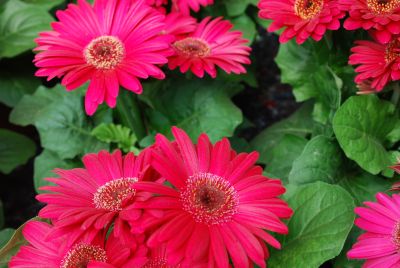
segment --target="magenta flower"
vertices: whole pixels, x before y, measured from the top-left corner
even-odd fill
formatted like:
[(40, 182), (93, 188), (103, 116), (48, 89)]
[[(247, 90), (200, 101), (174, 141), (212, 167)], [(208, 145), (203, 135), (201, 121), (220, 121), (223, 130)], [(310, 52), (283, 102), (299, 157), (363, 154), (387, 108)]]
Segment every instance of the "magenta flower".
[(355, 224), (366, 232), (359, 237), (357, 242), (353, 246), (351, 250), (347, 254), (348, 258), (353, 259), (365, 259), (366, 261), (363, 267), (373, 268), (374, 267), (400, 267), (400, 256), (399, 252), (400, 246), (400, 195), (395, 194), (391, 197), (383, 193), (378, 193), (376, 196), (377, 202), (365, 202), (366, 208), (362, 207), (355, 208), (355, 212), (361, 217), (356, 219)]
[(53, 227), (46, 223), (32, 221), (27, 223), (23, 230), (23, 235), (29, 244), (21, 247), (19, 251), (11, 260), (9, 264), (9, 268), (37, 268), (41, 267), (52, 268), (73, 268), (77, 267), (100, 268), (125, 268), (140, 267), (147, 262), (147, 248), (142, 244), (133, 249), (123, 245), (111, 234), (105, 243), (106, 231), (91, 239), (84, 237), (77, 241), (70, 240), (67, 233), (62, 237), (48, 237)]
[(205, 7), (206, 6), (214, 4), (214, 0), (172, 0), (172, 6), (174, 11), (177, 11), (186, 15), (188, 15), (190, 14), (190, 10), (197, 12), (199, 11), (201, 6)]
[(400, 0), (395, 0), (339, 0), (339, 4), (341, 5), (341, 9), (349, 12), (349, 16), (344, 23), (344, 27), (348, 30), (353, 30), (361, 28), (365, 30), (371, 30), (371, 32), (380, 43), (387, 43), (392, 40), (392, 36), (400, 33)]
[(230, 256), (235, 267), (252, 267), (252, 263), (265, 268), (265, 260), (269, 255), (265, 242), (279, 249), (281, 244), (266, 231), (271, 231), (283, 234), (288, 233), (288, 229), (279, 218), (288, 218), (292, 215), (292, 211), (285, 202), (277, 197), (285, 192), (280, 180), (270, 179), (262, 175), (262, 168), (255, 165), (259, 155), (255, 152), (250, 154), (244, 153), (238, 154), (231, 149), (229, 142), (226, 138), (212, 146), (205, 133), (199, 137), (197, 147), (193, 144), (185, 132), (177, 128), (172, 129), (176, 142), (171, 142), (161, 135), (156, 136), (156, 146), (153, 155), (153, 166), (174, 188), (151, 182), (140, 182), (136, 184), (137, 189), (153, 192), (157, 195), (144, 202), (137, 202), (136, 207), (159, 209), (163, 211), (162, 217), (147, 218), (143, 223), (147, 228), (154, 228), (147, 243), (149, 247), (156, 248), (165, 243), (165, 262), (169, 265), (176, 265), (180, 263), (192, 267), (205, 262), (211, 267), (228, 268)]
[[(61, 177), (46, 179), (56, 186), (47, 186), (40, 189), (48, 192), (37, 196), (38, 200), (47, 204), (39, 213), (39, 217), (50, 219), (56, 222), (54, 232), (59, 235), (68, 232), (71, 237), (78, 237), (84, 234), (92, 234), (92, 236), (114, 224), (113, 234), (127, 244), (135, 243), (134, 237), (131, 233), (131, 223), (139, 220), (142, 216), (143, 211), (131, 207), (137, 201), (143, 201), (149, 198), (150, 194), (134, 190), (135, 183), (139, 181), (153, 181), (157, 178), (155, 173), (150, 167), (150, 152), (146, 150), (136, 157), (131, 152), (123, 157), (120, 151), (115, 151), (112, 155), (104, 150), (98, 154), (88, 154), (82, 159), (85, 167), (69, 170), (58, 169), (54, 172)], [(150, 209), (145, 213), (151, 213)]]
[(55, 77), (62, 77), (62, 84), (69, 90), (73, 90), (85, 83), (90, 81), (85, 100), (86, 113), (90, 115), (94, 114), (99, 104), (105, 102), (111, 107), (115, 108), (120, 85), (129, 90), (139, 94), (143, 91), (139, 78), (145, 79), (151, 76), (161, 80), (166, 76), (158, 66), (167, 63), (167, 58), (171, 53), (168, 35), (159, 35), (164, 27), (164, 15), (145, 4), (143, 0), (96, 0), (93, 7), (84, 0), (78, 0), (78, 5), (70, 4), (66, 10), (56, 12), (60, 22), (52, 23), (53, 31), (40, 33), (40, 37), (36, 39), (38, 46), (35, 50), (41, 52), (35, 56), (35, 65), (40, 68), (35, 75), (48, 77), (48, 81)]
[(259, 15), (260, 18), (273, 20), (268, 29), (268, 31), (273, 32), (283, 28), (284, 30), (280, 36), (279, 41), (282, 43), (286, 42), (295, 37), (298, 44), (303, 43), (310, 37), (317, 41), (321, 40), (327, 29), (328, 30), (336, 30), (340, 28), (340, 22), (339, 20), (345, 16), (345, 12), (340, 10), (338, 4), (337, 0), (261, 0), (258, 5), (260, 10)]
[(248, 41), (242, 38), (242, 33), (239, 31), (230, 31), (233, 26), (229, 21), (219, 18), (212, 20), (208, 17), (201, 21), (194, 32), (177, 41), (172, 44), (175, 54), (169, 57), (168, 65), (171, 70), (179, 67), (181, 72), (184, 73), (190, 70), (201, 79), (206, 71), (211, 77), (215, 78), (217, 74), (216, 66), (218, 66), (226, 72), (238, 74), (247, 73), (242, 64), (250, 64), (249, 56), (251, 48), (246, 45)]
[(369, 79), (370, 86), (380, 92), (388, 82), (400, 79), (400, 53), (399, 55), (400, 47), (400, 42), (396, 39), (393, 41), (385, 45), (370, 41), (356, 41), (356, 46), (351, 49), (352, 53), (349, 59), (349, 64), (355, 65), (359, 65), (355, 70), (358, 74), (355, 79), (355, 83), (361, 83)]

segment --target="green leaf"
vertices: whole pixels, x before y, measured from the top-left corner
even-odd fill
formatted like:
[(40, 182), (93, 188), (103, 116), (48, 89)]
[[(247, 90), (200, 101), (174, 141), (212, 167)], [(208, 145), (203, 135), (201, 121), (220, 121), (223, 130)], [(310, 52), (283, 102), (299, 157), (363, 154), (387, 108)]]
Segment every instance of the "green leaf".
[(7, 174), (9, 173), (17, 167), (26, 163), (35, 153), (36, 147), (33, 141), (26, 137), (20, 134), (4, 129), (0, 129), (0, 172)]
[(315, 120), (322, 123), (326, 123), (337, 109), (341, 106), (341, 94), (342, 82), (340, 78), (336, 76), (328, 64), (329, 54), (330, 52), (323, 42), (317, 43), (309, 41), (300, 46), (293, 40), (280, 46), (279, 52), (275, 60), (281, 70), (281, 76), (282, 82), (292, 85), (294, 92), (297, 101), (301, 102), (312, 98), (316, 99), (316, 105), (313, 114)]
[(10, 116), (10, 122), (24, 126), (30, 124), (35, 125), (39, 132), (43, 147), (56, 153), (63, 159), (74, 158), (75, 156), (91, 152), (97, 152), (102, 149), (109, 149), (108, 145), (97, 140), (91, 133), (93, 126), (91, 119), (87, 117), (83, 109), (82, 96), (79, 90), (68, 92), (61, 86), (59, 85), (52, 89), (48, 89), (40, 86), (34, 95), (25, 95), (14, 109)]
[(34, 40), (37, 36), (39, 32), (49, 30), (50, 28), (50, 23), (54, 20), (47, 11), (38, 6), (22, 2), (18, 0), (12, 0), (7, 2), (6, 3), (4, 9), (0, 15), (0, 57), (13, 57), (35, 46)]
[(35, 158), (34, 165), (34, 183), (35, 189), (38, 193), (40, 187), (45, 186), (51, 185), (50, 182), (43, 180), (46, 178), (51, 178), (56, 175), (52, 172), (55, 168), (65, 169), (69, 169), (76, 168), (81, 166), (80, 162), (76, 162), (74, 161), (61, 159), (57, 154), (53, 152), (48, 150), (44, 150), (40, 155)]
[(39, 6), (47, 10), (48, 10), (61, 4), (64, 3), (64, 0), (24, 0), (22, 1), (36, 6)]
[(242, 32), (245, 39), (249, 40), (249, 43), (252, 43), (257, 33), (255, 24), (251, 18), (245, 14), (243, 14), (231, 20), (234, 25), (234, 30), (238, 30)]
[(265, 170), (265, 171), (273, 174), (279, 178), (284, 182), (287, 183), (289, 174), (292, 168), (293, 162), (299, 157), (308, 141), (305, 138), (289, 134), (287, 134), (276, 144), (270, 152), (272, 158), (269, 162)]
[(271, 161), (271, 151), (274, 146), (280, 141), (285, 134), (290, 134), (295, 135), (300, 137), (304, 137), (312, 132), (313, 125), (313, 121), (311, 116), (312, 108), (311, 103), (305, 103), (301, 108), (288, 118), (277, 123), (266, 129), (253, 139), (251, 143), (252, 147), (260, 153), (260, 157), (259, 162), (267, 164)]
[(390, 160), (390, 153), (384, 148), (384, 143), (388, 136), (399, 121), (395, 112), (395, 107), (389, 102), (381, 100), (375, 96), (356, 96), (348, 99), (337, 112), (333, 121), (333, 128), (340, 145), (344, 151), (347, 157), (355, 161), (365, 170), (373, 174), (377, 174), (392, 164)]
[(7, 243), (10, 239), (15, 231), (14, 229), (8, 228), (0, 231), (0, 248), (1, 248), (7, 244)]
[(320, 182), (317, 182), (297, 188), (295, 193), (288, 201), (289, 205), (295, 212), (291, 219), (287, 222), (290, 231), (288, 235), (283, 237), (282, 246), (282, 250), (272, 252), (268, 263), (269, 267), (280, 268), (296, 267), (297, 268), (317, 268), (326, 261), (331, 259), (339, 254), (352, 227), (355, 216), (353, 212), (354, 204), (352, 197), (341, 187)]
[(0, 102), (10, 107), (14, 107), (20, 100), (25, 94), (32, 94), (40, 84), (40, 81), (32, 76), (24, 74), (12, 73), (2, 71), (0, 74)]
[(233, 94), (239, 91), (242, 87), (236, 83), (230, 83), (212, 80), (181, 80), (175, 81), (171, 84), (165, 82), (145, 89), (141, 98), (152, 108), (147, 110), (148, 118), (153, 129), (170, 137), (171, 137), (171, 127), (176, 126), (185, 130), (192, 139), (196, 139), (201, 133), (207, 133), (211, 140), (214, 142), (224, 137), (228, 137), (232, 136), (236, 127), (241, 123), (243, 118), (240, 109), (233, 104), (230, 98)]
[(298, 185), (321, 181), (329, 183), (334, 183), (338, 180), (341, 164), (342, 166), (342, 157), (340, 147), (333, 141), (331, 139), (324, 136), (317, 136), (308, 142), (300, 156), (295, 160), (289, 175), (289, 182), (292, 184)]
[(133, 151), (138, 152), (138, 150), (135, 146), (137, 139), (130, 129), (121, 125), (109, 124), (101, 124), (92, 130), (92, 134), (101, 141), (108, 143), (117, 143), (119, 148), (123, 150), (124, 152), (128, 152)]

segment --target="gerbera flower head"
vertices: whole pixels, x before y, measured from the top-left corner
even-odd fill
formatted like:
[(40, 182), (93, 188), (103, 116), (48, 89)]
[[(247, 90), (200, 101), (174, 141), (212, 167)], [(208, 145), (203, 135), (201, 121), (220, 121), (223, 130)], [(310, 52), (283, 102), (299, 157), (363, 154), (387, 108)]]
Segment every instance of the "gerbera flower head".
[(172, 46), (175, 52), (169, 59), (168, 65), (170, 69), (174, 69), (179, 66), (182, 73), (186, 72), (190, 69), (195, 75), (201, 78), (204, 76), (204, 72), (208, 73), (211, 77), (215, 78), (217, 74), (216, 67), (218, 66), (226, 72), (235, 74), (246, 73), (246, 70), (242, 64), (250, 64), (249, 56), (251, 48), (246, 45), (248, 41), (242, 38), (242, 33), (239, 31), (230, 31), (233, 26), (230, 22), (221, 18), (217, 18), (212, 21), (209, 16), (200, 22), (195, 31), (183, 38), (174, 42)]
[(354, 210), (359, 216), (355, 222), (356, 226), (366, 231), (365, 233), (361, 235), (351, 249), (347, 254), (348, 258), (353, 259), (365, 259), (366, 261), (363, 267), (400, 267), (400, 256), (399, 252), (400, 248), (400, 195), (395, 194), (391, 197), (383, 193), (378, 193), (376, 196), (377, 202), (367, 202), (363, 203), (368, 207), (359, 207)]
[(167, 63), (167, 58), (171, 53), (169, 36), (159, 34), (164, 28), (164, 15), (145, 4), (144, 0), (96, 0), (93, 7), (84, 0), (78, 0), (78, 4), (69, 4), (67, 9), (56, 13), (59, 21), (52, 24), (53, 31), (40, 33), (40, 37), (36, 39), (38, 46), (35, 50), (41, 52), (35, 56), (34, 62), (39, 69), (35, 75), (46, 77), (50, 80), (55, 77), (62, 77), (62, 84), (69, 90), (75, 89), (86, 82), (90, 82), (85, 98), (85, 106), (87, 114), (93, 115), (99, 105), (105, 101), (110, 107), (115, 107), (120, 85), (129, 90), (139, 94), (143, 91), (139, 78), (145, 79), (151, 76), (161, 80), (166, 76), (158, 66)]
[(267, 30), (271, 32), (284, 28), (284, 30), (278, 39), (282, 43), (286, 42), (295, 37), (298, 44), (303, 43), (310, 37), (317, 41), (321, 40), (327, 29), (328, 30), (336, 30), (340, 28), (340, 19), (344, 17), (345, 13), (339, 9), (338, 5), (336, 0), (261, 0), (258, 5), (260, 10), (259, 17), (272, 20), (272, 22)]
[(387, 43), (392, 40), (392, 36), (400, 33), (400, 27), (399, 23), (400, 19), (400, 0), (395, 0), (338, 0), (342, 10), (349, 11), (349, 16), (344, 23), (344, 28), (351, 30), (362, 28), (366, 30), (372, 30), (371, 32), (380, 43)]
[(355, 65), (359, 65), (355, 70), (358, 74), (355, 79), (355, 83), (361, 83), (366, 80), (372, 80), (371, 87), (380, 92), (388, 82), (400, 79), (400, 42), (396, 39), (387, 44), (382, 44), (370, 41), (356, 41), (356, 46), (351, 49), (352, 53), (349, 59), (349, 64)]
[[(39, 213), (39, 217), (55, 220), (55, 228), (53, 232), (62, 233), (69, 232), (71, 237), (78, 237), (85, 233), (95, 235), (103, 229), (107, 229), (114, 223), (113, 234), (127, 244), (136, 243), (135, 238), (130, 229), (130, 224), (141, 218), (143, 211), (131, 207), (135, 202), (147, 199), (151, 195), (134, 189), (134, 184), (139, 181), (153, 181), (157, 179), (157, 175), (150, 167), (150, 151), (145, 150), (136, 157), (132, 152), (123, 157), (119, 149), (112, 154), (102, 150), (99, 154), (88, 154), (82, 159), (85, 167), (69, 170), (56, 169), (55, 173), (60, 177), (46, 179), (56, 186), (45, 186), (40, 189), (48, 192), (37, 196), (38, 200), (47, 204)], [(151, 213), (150, 209), (145, 213)]]
[(94, 238), (82, 237), (79, 241), (75, 241), (68, 238), (68, 235), (61, 237), (51, 237), (51, 239), (44, 239), (52, 232), (52, 226), (43, 222), (32, 221), (27, 223), (23, 230), (23, 235), (29, 244), (22, 246), (17, 254), (10, 260), (9, 267), (14, 268), (40, 267), (53, 268), (70, 268), (81, 267), (98, 268), (102, 267), (107, 268), (122, 268), (139, 267), (147, 262), (147, 249), (143, 244), (135, 248), (134, 250), (123, 245), (111, 234), (105, 243), (106, 232), (103, 232)]
[(183, 14), (188, 15), (190, 14), (190, 10), (197, 12), (199, 11), (201, 6), (205, 7), (206, 6), (214, 4), (214, 0), (172, 0), (172, 9)]
[(157, 248), (165, 242), (165, 259), (168, 265), (184, 264), (191, 268), (200, 263), (208, 263), (208, 267), (215, 267), (224, 268), (229, 267), (229, 255), (235, 267), (249, 267), (253, 263), (265, 268), (265, 260), (269, 255), (265, 242), (279, 249), (281, 244), (265, 230), (285, 234), (289, 231), (280, 218), (288, 218), (292, 215), (292, 211), (285, 202), (277, 197), (285, 192), (280, 180), (270, 179), (262, 175), (262, 168), (255, 165), (259, 155), (255, 152), (238, 154), (232, 150), (228, 140), (224, 139), (213, 145), (204, 133), (199, 137), (197, 145), (194, 145), (186, 133), (180, 129), (173, 127), (172, 132), (177, 142), (171, 142), (161, 135), (156, 136), (156, 146), (153, 152), (153, 166), (174, 188), (151, 182), (140, 182), (136, 184), (137, 189), (145, 190), (157, 194), (146, 202), (135, 203), (138, 207), (158, 209), (163, 210), (163, 217), (155, 218), (148, 218), (143, 223), (148, 228), (154, 229), (147, 243), (150, 248)]

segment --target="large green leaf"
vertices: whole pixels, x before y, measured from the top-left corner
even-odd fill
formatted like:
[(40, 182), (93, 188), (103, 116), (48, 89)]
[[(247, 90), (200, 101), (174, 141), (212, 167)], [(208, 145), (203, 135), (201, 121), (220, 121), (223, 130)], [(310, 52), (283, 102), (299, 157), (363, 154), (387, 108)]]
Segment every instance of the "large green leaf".
[(267, 165), (265, 171), (274, 175), (286, 182), (288, 181), (288, 177), (290, 172), (292, 168), (293, 163), (299, 156), (302, 152), (308, 141), (305, 138), (289, 134), (287, 134), (277, 143), (270, 152), (271, 158), (272, 158)]
[(295, 160), (289, 175), (289, 183), (299, 185), (319, 181), (323, 181), (329, 183), (333, 183), (338, 180), (341, 164), (342, 166), (342, 154), (339, 146), (331, 139), (324, 136), (317, 136), (308, 142), (300, 156)]
[(342, 82), (340, 78), (335, 75), (328, 64), (329, 54), (330, 52), (323, 42), (317, 43), (309, 41), (300, 46), (293, 40), (280, 46), (279, 52), (276, 58), (276, 62), (281, 70), (281, 76), (282, 82), (292, 85), (294, 92), (297, 101), (304, 101), (313, 98), (317, 99), (313, 114), (315, 119), (320, 122), (325, 123), (339, 107), (341, 103), (341, 92)]
[(33, 141), (26, 137), (20, 134), (4, 129), (0, 129), (0, 172), (8, 174), (9, 173), (18, 166), (26, 163), (35, 153), (36, 147)]
[(53, 19), (47, 11), (39, 6), (25, 3), (19, 0), (9, 0), (5, 5), (4, 9), (0, 15), (0, 57), (12, 57), (34, 47), (35, 45), (34, 40), (37, 36), (39, 32), (48, 30)]
[(231, 95), (241, 89), (241, 86), (236, 83), (230, 83), (212, 80), (179, 80), (172, 83), (163, 83), (146, 88), (141, 98), (147, 102), (151, 107), (147, 112), (150, 123), (153, 129), (170, 137), (170, 130), (172, 126), (176, 126), (185, 130), (193, 140), (203, 133), (207, 133), (212, 141), (216, 141), (224, 137), (229, 137), (233, 135), (235, 129), (242, 121), (242, 114), (239, 108), (234, 105), (230, 99)]
[(261, 132), (259, 135), (254, 138), (251, 143), (252, 147), (260, 153), (260, 157), (259, 161), (266, 164), (271, 161), (271, 150), (279, 141), (286, 134), (290, 134), (302, 137), (304, 137), (311, 133), (313, 128), (313, 120), (311, 116), (312, 107), (311, 103), (306, 103), (297, 111), (290, 117), (275, 124)]
[(234, 30), (238, 30), (242, 32), (245, 39), (249, 40), (250, 43), (252, 43), (255, 37), (257, 32), (256, 30), (256, 26), (254, 22), (250, 17), (245, 14), (243, 14), (231, 20), (234, 25)]
[(25, 94), (32, 94), (40, 84), (40, 81), (31, 75), (26, 74), (10, 73), (1, 71), (0, 76), (0, 102), (10, 107), (14, 107)]
[(56, 152), (61, 159), (72, 158), (78, 155), (90, 152), (96, 152), (102, 149), (109, 149), (108, 145), (96, 139), (91, 133), (93, 126), (92, 121), (86, 115), (83, 108), (81, 91), (79, 90), (68, 92), (61, 85), (52, 89), (48, 89), (40, 86), (34, 95), (25, 95), (12, 112), (10, 116), (11, 122), (24, 126), (30, 124), (35, 125), (39, 132), (43, 148)]
[(375, 96), (356, 96), (348, 99), (337, 112), (334, 118), (333, 123), (334, 131), (339, 142), (347, 157), (355, 161), (365, 170), (373, 174), (376, 174), (393, 164), (390, 160), (390, 153), (385, 149), (384, 142), (397, 124), (399, 120), (395, 112), (395, 107), (389, 102), (381, 100)]
[(353, 211), (354, 207), (354, 203), (352, 197), (341, 187), (320, 182), (317, 182), (297, 188), (295, 193), (288, 201), (289, 205), (295, 212), (291, 219), (288, 221), (289, 235), (282, 237), (282, 250), (272, 252), (268, 263), (269, 267), (280, 268), (296, 267), (297, 268), (317, 268), (326, 261), (331, 259), (339, 254), (350, 231), (353, 225), (354, 215)]
[(39, 192), (39, 188), (43, 186), (52, 185), (47, 181), (43, 179), (47, 178), (51, 178), (56, 175), (52, 172), (55, 168), (66, 169), (70, 169), (80, 167), (81, 164), (74, 161), (61, 159), (57, 154), (53, 152), (48, 150), (44, 150), (40, 155), (35, 158), (34, 165), (34, 185), (37, 192)]

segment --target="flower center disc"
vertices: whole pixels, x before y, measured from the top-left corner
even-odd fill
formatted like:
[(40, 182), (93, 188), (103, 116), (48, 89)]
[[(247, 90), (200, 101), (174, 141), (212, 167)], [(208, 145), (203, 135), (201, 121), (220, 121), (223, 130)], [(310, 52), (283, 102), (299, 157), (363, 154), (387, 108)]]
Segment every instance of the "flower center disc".
[(207, 56), (211, 54), (211, 49), (208, 44), (204, 41), (198, 38), (193, 38), (189, 37), (184, 39), (177, 41), (173, 44), (173, 46), (176, 52), (180, 55), (187, 56), (185, 57), (192, 58), (202, 58)]
[(317, 16), (321, 11), (323, 7), (324, 1), (322, 0), (296, 0), (294, 5), (295, 13), (301, 18), (307, 20), (307, 19), (311, 19)]
[(92, 261), (107, 262), (107, 255), (104, 249), (103, 249), (98, 246), (89, 245), (85, 244), (78, 244), (69, 251), (64, 258), (61, 263), (60, 268), (86, 268), (89, 262)]
[(398, 40), (394, 40), (387, 45), (385, 55), (385, 59), (386, 63), (389, 63), (395, 60), (400, 57), (400, 43)]
[(169, 268), (169, 267), (166, 260), (162, 258), (153, 258), (147, 262), (143, 268)]
[(381, 15), (379, 14), (384, 14), (391, 13), (391, 12), (399, 7), (400, 1), (398, 0), (367, 0), (367, 5), (370, 10), (376, 14)]
[(87, 63), (91, 65), (97, 69), (108, 70), (115, 69), (118, 64), (123, 60), (125, 53), (124, 45), (118, 38), (111, 36), (101, 36), (91, 41), (84, 51), (84, 56)]
[(93, 200), (96, 208), (100, 209), (104, 209), (110, 211), (118, 211), (122, 210), (122, 205), (124, 200), (131, 197), (135, 195), (136, 190), (132, 188), (132, 184), (133, 184), (139, 180), (136, 178), (120, 178), (122, 179), (113, 180), (108, 182), (102, 186), (98, 188), (97, 192), (94, 195)]
[(208, 173), (198, 173), (189, 178), (185, 189), (181, 194), (181, 198), (183, 206), (183, 209), (190, 213), (196, 222), (211, 225), (218, 224), (230, 221), (233, 215), (237, 212), (237, 208), (239, 201), (238, 194), (228, 181), (221, 177)]

